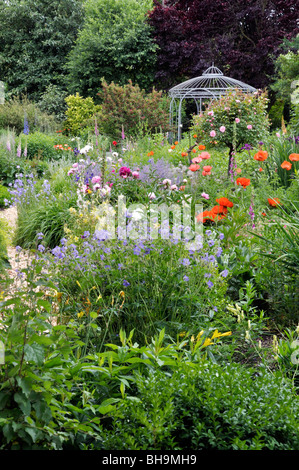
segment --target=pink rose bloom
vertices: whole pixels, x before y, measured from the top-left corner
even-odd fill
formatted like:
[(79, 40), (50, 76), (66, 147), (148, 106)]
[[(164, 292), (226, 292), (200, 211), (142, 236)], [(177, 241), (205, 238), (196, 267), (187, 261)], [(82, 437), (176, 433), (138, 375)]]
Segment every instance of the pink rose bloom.
[(226, 129), (225, 126), (221, 126), (219, 130), (220, 130), (220, 132), (224, 133)]
[(210, 159), (210, 154), (207, 152), (205, 151), (200, 154), (200, 158), (203, 160), (206, 159)]
[(237, 117), (235, 120), (236, 123), (239, 123), (240, 121), (239, 117), (238, 119)]
[(250, 130), (252, 129), (252, 125), (247, 125), (247, 129)]
[(174, 185), (171, 185), (170, 189), (173, 190), (177, 190), (178, 189), (177, 185), (173, 184)]
[(276, 136), (279, 137), (280, 137), (280, 133), (276, 133)]
[(94, 176), (91, 181), (93, 185), (99, 183), (100, 183), (101, 179), (101, 177), (99, 176)]
[(216, 136), (216, 132), (214, 130), (210, 132), (210, 136), (212, 137), (215, 137)]
[(203, 192), (201, 195), (202, 197), (208, 200), (209, 199), (209, 195), (208, 194)]
[(203, 160), (202, 159), (200, 155), (199, 154), (198, 156), (192, 159), (192, 163), (196, 163), (194, 164), (199, 163)]
[(209, 111), (208, 114), (209, 116), (213, 116), (214, 114), (214, 112), (213, 111)]
[(139, 172), (138, 171), (134, 171), (133, 170), (132, 175), (135, 179), (138, 179), (139, 177)]

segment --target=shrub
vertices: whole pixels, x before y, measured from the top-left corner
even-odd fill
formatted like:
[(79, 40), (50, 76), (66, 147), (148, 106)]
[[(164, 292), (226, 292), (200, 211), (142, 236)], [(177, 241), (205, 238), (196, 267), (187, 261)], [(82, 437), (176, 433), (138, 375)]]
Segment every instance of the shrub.
[(66, 113), (65, 111), (66, 119), (63, 125), (69, 130), (70, 134), (77, 136), (81, 134), (82, 130), (83, 132), (85, 128), (94, 128), (94, 123), (90, 125), (90, 120), (100, 108), (100, 106), (94, 104), (94, 100), (90, 97), (84, 98), (79, 95), (77, 92), (76, 95), (71, 95), (65, 98), (67, 106)]
[(41, 96), (39, 101), (37, 104), (40, 110), (45, 113), (55, 116), (55, 117), (58, 122), (62, 122), (65, 118), (66, 105), (65, 100), (67, 93), (58, 86), (53, 84), (47, 86), (45, 92)]
[(125, 86), (119, 86), (113, 82), (108, 85), (104, 79), (102, 82), (102, 89), (99, 94), (102, 99), (102, 103), (101, 110), (97, 113), (99, 128), (101, 132), (117, 140), (121, 138), (122, 128), (127, 137), (135, 137), (142, 132), (143, 127), (147, 131), (153, 132), (158, 129), (164, 131), (168, 129), (169, 123), (169, 108), (168, 99), (162, 96), (162, 92), (158, 92), (154, 88), (151, 93), (146, 93), (136, 84), (134, 86), (131, 80)]
[(19, 134), (24, 131), (24, 118), (27, 119), (30, 131), (35, 130), (46, 132), (50, 132), (57, 129), (57, 123), (53, 116), (41, 111), (36, 104), (30, 101), (25, 97), (14, 97), (0, 106), (0, 128), (8, 128), (14, 129), (15, 133)]
[(282, 380), (280, 376), (263, 370), (258, 371), (235, 364), (224, 366), (204, 361), (187, 365), (184, 361), (177, 367), (170, 366), (171, 374), (162, 368), (151, 369), (148, 374), (137, 373), (137, 391), (131, 389), (129, 396), (114, 406), (112, 411), (107, 413), (113, 420), (102, 432), (103, 445), (102, 450), (123, 450), (127, 449), (142, 450), (201, 450), (299, 450), (299, 427), (296, 419), (299, 405), (298, 397), (292, 391), (290, 382)]

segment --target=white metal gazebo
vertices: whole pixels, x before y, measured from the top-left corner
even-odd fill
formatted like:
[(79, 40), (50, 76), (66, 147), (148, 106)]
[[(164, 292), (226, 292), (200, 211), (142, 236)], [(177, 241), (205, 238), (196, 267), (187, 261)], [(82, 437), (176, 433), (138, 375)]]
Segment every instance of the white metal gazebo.
[(257, 90), (253, 87), (235, 79), (224, 76), (221, 70), (213, 65), (212, 65), (199, 77), (193, 78), (186, 81), (171, 88), (168, 93), (171, 98), (170, 109), (170, 125), (171, 129), (177, 129), (177, 140), (180, 142), (182, 130), (181, 116), (182, 118), (182, 104), (185, 99), (193, 99), (195, 102), (198, 115), (202, 111), (203, 103), (207, 100), (211, 100), (218, 99), (228, 91), (228, 89), (237, 89), (247, 93), (252, 93)]

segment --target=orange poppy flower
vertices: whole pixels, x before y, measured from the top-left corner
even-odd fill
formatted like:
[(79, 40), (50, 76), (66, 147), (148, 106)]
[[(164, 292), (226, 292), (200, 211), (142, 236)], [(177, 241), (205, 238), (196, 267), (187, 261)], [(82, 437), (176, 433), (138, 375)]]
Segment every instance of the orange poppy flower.
[(186, 186), (180, 186), (179, 190), (182, 191), (184, 191)]
[(198, 222), (204, 223), (209, 220), (212, 220), (212, 216), (211, 211), (206, 210), (196, 216)]
[(299, 154), (294, 153), (289, 156), (289, 160), (294, 161), (299, 161)]
[(204, 145), (199, 145), (198, 148), (200, 150), (205, 150), (206, 146)]
[(216, 215), (219, 214), (227, 214), (228, 211), (226, 207), (219, 205), (220, 206), (215, 206), (211, 209), (211, 213)]
[(189, 170), (192, 170), (190, 171), (195, 172), (200, 169), (200, 166), (196, 164), (192, 164), (189, 166)]
[(290, 162), (286, 161), (285, 161), (281, 164), (281, 168), (288, 170), (290, 170), (292, 166), (292, 164)]
[(193, 137), (194, 138), (196, 139), (197, 138), (197, 134), (194, 134)]
[(259, 170), (261, 173), (263, 170), (263, 168), (260, 167)]
[(175, 145), (178, 145), (179, 142), (177, 141), (175, 141)]
[(245, 188), (249, 185), (250, 185), (250, 179), (242, 177), (241, 178), (237, 178), (236, 182), (237, 184), (238, 185), (242, 185), (244, 189)]
[(147, 154), (147, 156), (151, 156), (155, 154), (153, 153), (155, 152), (151, 151)]
[(263, 214), (261, 215), (266, 216), (266, 213), (264, 212), (261, 213)]
[(173, 145), (172, 144), (171, 149), (175, 149), (176, 147), (177, 146)]
[(234, 204), (225, 197), (220, 198), (216, 199), (216, 202), (218, 202), (220, 206), (229, 207), (233, 207)]
[(268, 202), (270, 206), (275, 207), (279, 204), (280, 204), (280, 200), (277, 198), (268, 198)]
[(268, 153), (269, 152), (260, 150), (255, 154), (254, 159), (258, 161), (262, 161), (266, 160), (268, 156)]
[(181, 153), (182, 157), (188, 156), (188, 153), (187, 152), (183, 152)]

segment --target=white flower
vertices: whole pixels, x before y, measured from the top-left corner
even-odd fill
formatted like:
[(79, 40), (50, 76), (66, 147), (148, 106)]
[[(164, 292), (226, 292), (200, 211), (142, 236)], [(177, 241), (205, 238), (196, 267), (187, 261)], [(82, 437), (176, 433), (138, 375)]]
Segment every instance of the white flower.
[(81, 149), (80, 152), (82, 154), (87, 154), (88, 152), (88, 151), (92, 150), (93, 147), (89, 145), (87, 145)]
[(177, 190), (178, 188), (176, 184), (172, 184), (174, 185), (171, 185), (170, 189), (173, 190)]
[(152, 192), (148, 194), (149, 199), (151, 199), (151, 200), (156, 198), (156, 196), (154, 192)]
[(171, 185), (171, 180), (167, 179), (164, 179), (163, 181), (163, 185), (167, 186), (170, 185)]

